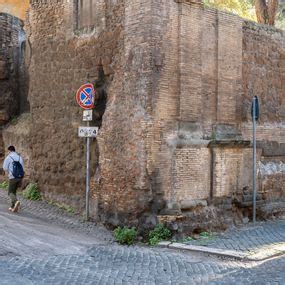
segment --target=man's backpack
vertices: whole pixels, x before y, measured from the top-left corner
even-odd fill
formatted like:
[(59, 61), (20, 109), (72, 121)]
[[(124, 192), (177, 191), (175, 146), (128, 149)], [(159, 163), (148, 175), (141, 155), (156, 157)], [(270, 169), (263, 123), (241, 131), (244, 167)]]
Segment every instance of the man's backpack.
[(16, 161), (10, 156), (13, 161), (12, 164), (12, 175), (16, 178), (23, 178), (24, 176), (24, 170), (22, 164), (20, 162), (20, 155), (19, 157), (19, 161)]

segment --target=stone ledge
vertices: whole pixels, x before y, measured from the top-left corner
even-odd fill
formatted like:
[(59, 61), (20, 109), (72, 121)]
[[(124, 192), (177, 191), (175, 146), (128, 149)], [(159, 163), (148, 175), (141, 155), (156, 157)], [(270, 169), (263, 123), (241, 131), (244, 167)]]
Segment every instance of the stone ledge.
[(214, 140), (216, 141), (211, 141), (208, 145), (208, 147), (216, 148), (219, 147), (232, 147), (243, 148), (247, 148), (251, 147), (251, 142), (247, 140)]

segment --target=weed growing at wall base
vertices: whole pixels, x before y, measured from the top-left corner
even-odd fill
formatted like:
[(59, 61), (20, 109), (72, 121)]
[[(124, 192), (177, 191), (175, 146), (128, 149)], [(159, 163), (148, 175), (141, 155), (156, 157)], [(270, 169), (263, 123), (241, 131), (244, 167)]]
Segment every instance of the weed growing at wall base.
[(10, 122), (12, 125), (16, 125), (18, 122), (18, 118), (17, 117), (13, 117)]
[(132, 228), (122, 227), (124, 228), (119, 227), (114, 230), (114, 236), (117, 242), (118, 242), (121, 244), (133, 245), (136, 240), (137, 236), (137, 232), (135, 228), (134, 227)]
[(30, 183), (23, 192), (23, 194), (22, 192), (24, 198), (29, 200), (38, 201), (36, 200), (41, 200), (41, 195), (38, 188), (38, 185), (34, 183)]
[(159, 243), (160, 241), (169, 239), (171, 236), (172, 235), (170, 230), (162, 224), (158, 224), (153, 230), (149, 232), (148, 237), (148, 244), (152, 246), (153, 246)]
[(8, 182), (6, 181), (4, 181), (0, 183), (0, 188), (6, 190), (8, 189)]

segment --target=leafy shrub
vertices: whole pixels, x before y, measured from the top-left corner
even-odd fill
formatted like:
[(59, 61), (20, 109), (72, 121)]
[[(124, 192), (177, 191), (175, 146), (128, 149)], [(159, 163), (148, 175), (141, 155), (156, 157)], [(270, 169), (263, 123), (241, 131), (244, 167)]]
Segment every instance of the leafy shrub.
[(8, 189), (8, 182), (6, 181), (4, 181), (0, 183), (0, 188), (3, 189)]
[(162, 224), (158, 224), (154, 229), (149, 232), (148, 237), (148, 241), (149, 245), (153, 246), (159, 243), (160, 241), (169, 239), (171, 236), (171, 231), (166, 227)]
[(122, 227), (124, 228), (119, 227), (114, 230), (114, 236), (117, 242), (118, 242), (121, 244), (123, 244), (132, 245), (135, 241), (137, 237), (137, 232), (135, 228), (134, 227), (132, 228)]
[(208, 232), (204, 231), (206, 232), (201, 232), (199, 236), (200, 236), (200, 239), (209, 240), (215, 239), (217, 236), (215, 233), (211, 232)]
[(23, 192), (23, 197), (26, 199), (35, 201), (37, 200), (41, 200), (41, 195), (38, 188), (38, 185), (34, 183), (30, 183)]

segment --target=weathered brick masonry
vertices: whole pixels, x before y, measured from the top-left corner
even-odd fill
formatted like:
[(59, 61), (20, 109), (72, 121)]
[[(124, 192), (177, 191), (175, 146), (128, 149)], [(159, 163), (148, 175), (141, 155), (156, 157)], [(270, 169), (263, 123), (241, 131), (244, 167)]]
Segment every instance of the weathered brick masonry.
[[(27, 88), (24, 64), (25, 42), (25, 34), (23, 28), (23, 22), (19, 19), (11, 15), (4, 13), (0, 13), (0, 116), (1, 138), (0, 156), (4, 156), (4, 146), (2, 138), (2, 132), (3, 126), (7, 124), (9, 120), (14, 119), (20, 112), (28, 109), (28, 106), (26, 98)], [(9, 140), (4, 143), (9, 144)]]
[(20, 66), (24, 56), (21, 53), (21, 44), (24, 40), (23, 22), (17, 18), (10, 15), (4, 13), (0, 13), (0, 57), (0, 82), (1, 98), (0, 96), (1, 121), (2, 125), (8, 121), (12, 117), (19, 113), (20, 106), (20, 102), (18, 94), (20, 90), (19, 83), (20, 75)]
[(259, 151), (258, 174), (259, 183), (258, 213), (264, 217), (284, 209), (285, 186), (284, 177), (284, 143), (285, 139), (284, 124), (284, 82), (285, 77), (284, 68), (285, 43), (284, 32), (271, 28), (244, 21), (238, 17), (212, 9), (206, 9), (198, 4), (190, 4), (183, 1), (178, 5), (172, 1), (161, 3), (160, 12), (167, 20), (160, 26), (163, 37), (158, 49), (161, 53), (157, 56), (163, 59), (159, 72), (159, 76), (154, 94), (156, 115), (153, 120), (153, 130), (154, 138), (150, 142), (152, 150), (152, 174), (156, 175), (154, 180), (157, 184), (154, 190), (162, 189), (161, 198), (167, 206), (157, 212), (164, 214), (182, 214), (190, 223), (184, 221), (184, 230), (192, 230), (211, 227), (222, 227), (235, 217), (239, 220), (246, 221), (250, 213), (252, 201), (252, 155), (250, 143), (252, 136), (252, 125), (250, 115), (251, 99), (254, 94), (261, 98), (261, 118), (259, 122), (257, 135)]
[[(31, 47), (32, 59), (29, 67), (30, 83), (29, 99), (31, 104), (31, 111), (33, 123), (31, 131), (31, 143), (33, 147), (32, 157), (34, 170), (34, 179), (39, 183), (44, 194), (50, 199), (55, 199), (61, 202), (66, 202), (79, 209), (84, 208), (85, 185), (85, 178), (84, 162), (85, 158), (84, 141), (77, 137), (77, 127), (81, 124), (82, 112), (75, 102), (75, 92), (81, 84), (87, 81), (98, 82), (107, 90), (109, 103), (114, 102), (116, 94), (123, 94), (121, 73), (122, 33), (123, 2), (119, 1), (113, 1), (107, 4), (103, 1), (96, 1), (94, 10), (96, 22), (95, 28), (82, 27), (78, 22), (75, 3), (69, 1), (31, 1), (29, 17), (26, 26)], [(114, 124), (111, 118), (105, 130), (108, 134), (108, 128), (116, 128), (126, 114), (119, 111), (116, 117), (114, 113)], [(98, 149), (96, 142), (93, 142), (92, 152), (93, 166), (92, 172), (94, 176), (98, 158)], [(108, 137), (108, 142), (112, 145), (112, 138)], [(104, 147), (109, 147), (106, 143)]]
[[(259, 96), (261, 103), (261, 119), (258, 124), (259, 212), (263, 216), (281, 206), (274, 203), (270, 211), (268, 202), (284, 202), (285, 195), (284, 180), (284, 154), (285, 80), (284, 76), (285, 42), (284, 32), (244, 21), (239, 17), (212, 9), (205, 9), (199, 1), (149, 0), (115, 0), (83, 1), (82, 6), (77, 5), (81, 1), (59, 0), (32, 0), (26, 25), (30, 46), (29, 73), (30, 83), (29, 98), (31, 110), (31, 162), (33, 166), (32, 176), (39, 184), (46, 197), (70, 204), (79, 209), (84, 208), (84, 141), (77, 137), (77, 128), (81, 123), (82, 112), (73, 100), (77, 88), (87, 81), (95, 82), (102, 109), (94, 113), (97, 119), (92, 124), (101, 126), (97, 140), (92, 142), (92, 200), (94, 216), (112, 224), (131, 224), (140, 225), (154, 223), (157, 215), (161, 220), (181, 220), (185, 231), (213, 227), (223, 227), (234, 219), (246, 221), (251, 207), (252, 178), (250, 105), (253, 94)], [(107, 97), (106, 109), (102, 100)]]

